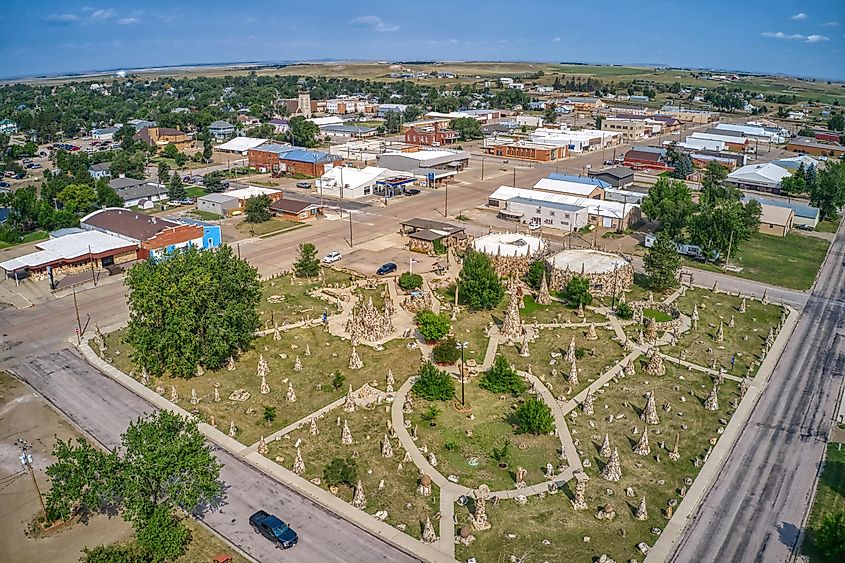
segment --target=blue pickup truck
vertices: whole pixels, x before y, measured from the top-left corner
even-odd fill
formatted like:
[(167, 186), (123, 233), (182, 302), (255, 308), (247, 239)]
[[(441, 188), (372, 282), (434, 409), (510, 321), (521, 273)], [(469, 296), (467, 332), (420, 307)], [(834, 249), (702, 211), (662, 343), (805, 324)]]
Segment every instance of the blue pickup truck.
[(275, 544), (277, 548), (286, 549), (293, 547), (298, 541), (298, 535), (289, 525), (277, 517), (262, 510), (250, 516), (249, 521), (255, 532), (262, 535)]

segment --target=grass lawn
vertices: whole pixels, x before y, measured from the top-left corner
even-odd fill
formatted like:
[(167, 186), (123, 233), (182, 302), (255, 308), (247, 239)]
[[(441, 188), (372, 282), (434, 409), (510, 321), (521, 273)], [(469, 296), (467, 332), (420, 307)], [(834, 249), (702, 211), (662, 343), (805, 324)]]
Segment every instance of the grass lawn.
[(387, 290), (386, 284), (378, 284), (375, 288), (371, 289), (363, 287), (359, 287), (354, 290), (355, 295), (359, 297), (358, 303), (362, 306), (367, 303), (368, 299), (372, 298), (374, 307), (379, 311), (384, 311), (384, 295)]
[[(755, 233), (749, 241), (743, 243), (739, 251), (731, 258), (731, 262), (743, 268), (742, 272), (728, 272), (729, 274), (748, 279), (760, 281), (793, 289), (805, 290), (810, 288), (823, 261), (830, 243), (825, 240), (795, 233), (791, 233), (784, 237)], [(718, 266), (705, 265), (689, 260), (685, 260), (685, 265), (715, 271), (723, 271)]]
[[(508, 418), (518, 406), (518, 401), (523, 401), (530, 396), (527, 392), (518, 397), (502, 396), (481, 389), (478, 385), (479, 377), (465, 383), (466, 402), (472, 407), (473, 420), (469, 420), (469, 414), (457, 412), (453, 402), (431, 402), (414, 397), (414, 412), (406, 416), (417, 428), (418, 438), (416, 442), (419, 448), (425, 445), (437, 457), (438, 463), (437, 469), (444, 475), (458, 475), (460, 485), (476, 488), (484, 482), (494, 491), (514, 488), (516, 468), (520, 465), (528, 471), (526, 483), (533, 484), (545, 481), (543, 472), (547, 463), (558, 465), (557, 453), (561, 446), (559, 437), (555, 434), (547, 435), (516, 434)], [(493, 448), (501, 448), (508, 440), (510, 444), (507, 469), (500, 469), (491, 455)], [(431, 404), (442, 410), (433, 427), (422, 419), (422, 415)], [(474, 467), (469, 464), (470, 458), (477, 458), (479, 464)], [(456, 383), (456, 393), (460, 398), (460, 384)]]
[(214, 221), (223, 219), (223, 217), (217, 214), (201, 210), (194, 210), (188, 213), (202, 220), (210, 221)]
[(586, 309), (584, 319), (577, 317), (577, 308), (573, 308), (559, 301), (554, 300), (548, 305), (542, 305), (537, 303), (532, 295), (525, 295), (523, 298), (523, 306), (520, 311), (520, 316), (524, 322), (533, 323), (546, 324), (572, 322), (606, 322), (607, 319), (603, 316)]
[[(309, 291), (322, 285), (318, 278), (308, 279), (295, 278), (289, 275), (277, 277), (262, 283), (262, 297), (259, 306), (259, 313), (262, 324), (272, 320), (271, 314), (275, 315), (276, 322), (281, 326), (285, 319), (292, 323), (304, 318), (314, 318), (320, 316), (325, 308), (331, 314), (338, 310), (334, 304), (308, 295)], [(324, 267), (324, 283), (328, 285), (339, 284), (348, 285), (352, 278), (349, 274)], [(268, 299), (275, 295), (283, 295), (285, 300), (272, 304)], [(273, 325), (267, 325), (268, 329)]]
[[(389, 513), (386, 522), (392, 525), (405, 525), (405, 532), (418, 540), (421, 536), (421, 529), (427, 515), (435, 515), (439, 510), (439, 489), (433, 485), (431, 495), (426, 498), (416, 492), (420, 475), (414, 463), (404, 463), (401, 471), (397, 469), (404, 455), (398, 439), (391, 440), (394, 452), (393, 458), (384, 458), (381, 454), (381, 447), (390, 417), (388, 404), (373, 406), (372, 410), (360, 408), (353, 413), (346, 413), (339, 407), (317, 422), (320, 435), (312, 436), (307, 425), (269, 444), (268, 459), (284, 458), (279, 463), (288, 469), (292, 469), (296, 454), (295, 442), (302, 440), (300, 449), (305, 467), (303, 477), (307, 479), (320, 478), (322, 488), (329, 490), (322, 471), (334, 459), (357, 454), (358, 476), (362, 481), (367, 501), (366, 512), (371, 514), (384, 509)], [(342, 424), (337, 426), (337, 417), (348, 422), (353, 441), (352, 446), (341, 445)], [(354, 491), (352, 487), (341, 484), (337, 495), (346, 502), (351, 502)], [(383, 382), (384, 373), (373, 374)], [(383, 480), (384, 486), (383, 490), (378, 490), (378, 485)]]
[(828, 220), (820, 221), (815, 228), (816, 231), (822, 232), (835, 233), (837, 230), (841, 222), (841, 217), (837, 217), (833, 220)]
[(459, 341), (467, 341), (469, 345), (465, 352), (465, 360), (473, 359), (480, 365), (484, 359), (489, 339), (484, 331), (491, 321), (500, 326), (504, 315), (504, 307), (505, 299), (502, 304), (495, 309), (488, 311), (468, 312), (463, 305), (457, 316), (457, 321), (452, 322), (455, 338)]
[[(637, 375), (621, 379), (598, 392), (595, 402), (595, 415), (587, 416), (580, 412), (576, 419), (566, 418), (582, 459), (591, 461), (585, 472), (590, 478), (586, 492), (587, 510), (575, 512), (569, 504), (574, 483), (564, 487), (562, 492), (545, 498), (531, 497), (524, 507), (511, 500), (502, 500), (498, 506), (487, 505), (488, 515), (493, 527), (489, 531), (475, 532), (476, 542), (467, 547), (456, 544), (456, 557), (462, 561), (474, 556), (480, 561), (507, 561), (510, 556), (530, 553), (529, 561), (593, 562), (597, 554), (605, 553), (616, 561), (643, 560), (636, 546), (640, 541), (652, 546), (657, 538), (649, 532), (652, 527), (664, 529), (667, 521), (663, 512), (670, 498), (680, 502), (679, 490), (685, 478), (695, 478), (699, 470), (693, 464), (693, 459), (704, 454), (711, 438), (718, 437), (719, 419), (729, 419), (730, 399), (738, 394), (736, 383), (727, 381), (719, 388), (719, 411), (706, 411), (703, 402), (712, 385), (711, 379), (696, 372), (681, 372), (667, 365), (667, 374), (656, 378), (648, 377), (639, 369)], [(649, 428), (651, 455), (639, 456), (631, 451), (639, 436), (631, 434), (632, 427), (643, 428), (639, 416), (646, 402), (645, 392), (653, 390), (656, 394), (660, 423)], [(598, 453), (605, 433), (609, 434), (611, 446), (619, 448), (622, 476), (618, 483), (607, 482), (599, 474), (606, 461)], [(617, 514), (612, 523), (600, 522), (594, 517), (598, 507), (611, 503)], [(646, 496), (648, 518), (644, 521), (635, 520), (634, 515), (641, 496)], [(680, 461), (672, 462), (667, 455), (673, 446), (676, 432), (680, 433)], [(456, 506), (459, 527), (468, 522), (468, 510)], [(672, 404), (671, 415), (660, 408), (667, 402)], [(624, 490), (630, 486), (636, 496), (627, 498)], [(610, 414), (623, 417), (607, 423)], [(512, 539), (506, 538), (508, 532), (517, 535)], [(585, 535), (591, 538), (588, 544), (584, 540)]]
[(192, 518), (184, 518), (183, 523), (191, 532), (191, 540), (184, 554), (175, 560), (176, 563), (185, 563), (210, 562), (214, 556), (220, 553), (225, 553), (231, 555), (234, 563), (247, 563), (247, 560), (236, 552), (229, 545)]
[[(678, 299), (676, 303), (682, 313), (691, 315), (694, 304), (698, 303), (699, 319), (698, 330), (691, 330), (680, 335), (676, 347), (665, 346), (661, 348), (663, 352), (677, 357), (682, 348), (686, 353), (686, 360), (709, 368), (715, 358), (718, 365), (724, 367), (729, 373), (740, 377), (745, 375), (749, 367), (756, 373), (758, 359), (764, 347), (766, 338), (771, 327), (776, 327), (783, 311), (779, 305), (764, 305), (758, 301), (746, 300), (747, 310), (744, 314), (737, 312), (742, 300), (737, 297), (702, 289), (693, 288), (688, 290), (685, 296)], [(714, 339), (720, 320), (724, 322), (724, 342), (718, 343)], [(729, 328), (728, 324), (732, 314), (735, 319), (735, 328)], [(731, 368), (731, 358), (736, 355), (735, 367)]]
[(239, 232), (253, 236), (265, 236), (287, 230), (306, 226), (306, 224), (300, 222), (273, 218), (269, 220), (261, 223), (250, 223), (244, 220), (237, 224), (236, 228)]
[(11, 243), (2, 241), (0, 241), (0, 249), (8, 248), (24, 244), (41, 241), (47, 239), (50, 234), (46, 231), (37, 230), (27, 234), (23, 236), (19, 242), (15, 242)]
[[(206, 370), (203, 376), (186, 379), (163, 377), (154, 379), (150, 388), (161, 386), (165, 389), (164, 396), (169, 399), (172, 385), (177, 389), (182, 407), (197, 414), (207, 421), (214, 413), (218, 428), (228, 433), (229, 422), (233, 420), (239, 429), (237, 438), (246, 445), (256, 442), (260, 436), (272, 433), (343, 396), (349, 383), (356, 389), (366, 382), (377, 381), (382, 388), (389, 367), (393, 370), (397, 387), (410, 375), (417, 372), (421, 357), (420, 350), (407, 348), (405, 340), (392, 340), (381, 353), (365, 345), (357, 348), (365, 366), (362, 370), (348, 370), (347, 364), (351, 351), (351, 343), (328, 334), (320, 327), (295, 329), (282, 334), (281, 341), (275, 341), (269, 336), (255, 339), (252, 349), (246, 351), (237, 359), (235, 371), (228, 371), (225, 366), (216, 371)], [(106, 356), (121, 370), (139, 376), (139, 371), (130, 359), (128, 346), (120, 341), (124, 330), (106, 335), (107, 343)], [(257, 375), (258, 355), (263, 355), (269, 366), (268, 382), (272, 393), (260, 395), (260, 379)], [(246, 389), (252, 395), (244, 403), (226, 399), (235, 389)], [(264, 405), (277, 407), (277, 418), (268, 426), (262, 419)], [(345, 376), (344, 386), (337, 390), (331, 388), (332, 374), (337, 371)], [(297, 398), (295, 404), (286, 401), (287, 381), (292, 382)], [(214, 382), (220, 383), (221, 402), (213, 402)], [(189, 403), (192, 388), (196, 390), (201, 403), (193, 406)], [(304, 370), (295, 373), (292, 368), (298, 354)], [(311, 356), (304, 356), (306, 342), (310, 345)]]
[(818, 485), (807, 525), (807, 531), (802, 546), (802, 551), (813, 561), (829, 561), (818, 549), (814, 542), (813, 531), (819, 527), (825, 516), (845, 510), (845, 448), (845, 444), (829, 443), (822, 473)]
[(192, 186), (186, 186), (185, 189), (187, 197), (197, 198), (207, 194), (208, 192), (204, 187), (198, 186), (190, 185)]
[(672, 320), (672, 317), (668, 314), (662, 311), (650, 308), (643, 308), (643, 316), (654, 320), (658, 322), (667, 322)]
[[(621, 345), (611, 339), (615, 334), (610, 328), (595, 327), (599, 339), (591, 342), (585, 338), (587, 328), (569, 328), (541, 329), (539, 336), (535, 341), (529, 344), (530, 357), (520, 357), (518, 346), (499, 345), (498, 352), (519, 370), (527, 371), (529, 364), (535, 376), (545, 376), (547, 384), (551, 383), (553, 396), (564, 394), (569, 397), (583, 389), (621, 359), (625, 354)], [(572, 390), (566, 381), (571, 366), (561, 358), (557, 358), (554, 365), (550, 365), (552, 352), (565, 354), (573, 335), (576, 341), (576, 355), (582, 355), (576, 362), (579, 372), (579, 383)], [(557, 370), (557, 376), (552, 375), (552, 368)]]

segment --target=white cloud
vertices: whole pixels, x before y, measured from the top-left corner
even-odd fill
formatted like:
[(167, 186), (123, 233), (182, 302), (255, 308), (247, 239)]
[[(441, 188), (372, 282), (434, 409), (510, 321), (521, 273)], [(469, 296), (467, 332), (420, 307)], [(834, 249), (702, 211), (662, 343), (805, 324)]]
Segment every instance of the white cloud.
[(116, 23), (120, 25), (129, 25), (133, 24), (140, 23), (141, 19), (134, 17), (125, 17), (117, 20)]
[(561, 41), (561, 37), (557, 36), (552, 39), (553, 42), (559, 42)]
[(397, 25), (386, 24), (380, 17), (373, 15), (366, 15), (354, 18), (346, 23), (350, 26), (364, 28), (378, 32), (395, 32), (401, 28)]
[(829, 21), (822, 24), (822, 27), (837, 27), (839, 24), (839, 22), (835, 21)]
[(115, 11), (111, 9), (98, 9), (91, 12), (90, 18), (93, 20), (104, 20), (112, 18), (116, 15)]
[(829, 40), (829, 37), (822, 35), (815, 34), (807, 36), (806, 41), (807, 43), (811, 43), (824, 42)]
[(803, 20), (807, 19), (808, 15), (802, 12), (801, 12), (791, 16), (791, 18), (789, 19), (796, 20)]
[(66, 25), (70, 23), (78, 21), (80, 19), (79, 16), (72, 14), (51, 14), (47, 16), (46, 20), (52, 23), (62, 25)]

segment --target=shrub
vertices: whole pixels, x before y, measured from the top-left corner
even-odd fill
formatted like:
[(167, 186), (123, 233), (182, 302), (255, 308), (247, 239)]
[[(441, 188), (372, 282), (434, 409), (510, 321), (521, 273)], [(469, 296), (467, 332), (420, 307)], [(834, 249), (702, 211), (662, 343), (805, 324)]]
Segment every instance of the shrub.
[(616, 308), (616, 315), (619, 319), (628, 320), (633, 319), (633, 309), (627, 302), (623, 302), (618, 304)]
[(86, 548), (83, 549), (84, 556), (80, 560), (84, 563), (146, 563), (150, 559), (136, 543), (125, 544), (101, 545), (92, 549)]
[(561, 292), (561, 297), (574, 307), (589, 305), (592, 301), (592, 296), (589, 291), (590, 283), (588, 279), (580, 276), (573, 276), (567, 283)]
[(479, 386), (484, 389), (494, 393), (506, 393), (519, 394), (526, 390), (526, 382), (520, 377), (503, 356), (500, 355), (495, 358), (493, 365), (484, 374), (479, 382)]
[(353, 488), (358, 480), (357, 463), (351, 456), (346, 458), (335, 458), (324, 468), (323, 475), (326, 482), (331, 485), (345, 484)]
[(419, 274), (415, 274), (410, 272), (403, 272), (400, 276), (398, 281), (400, 288), (406, 291), (410, 291), (419, 288), (423, 285), (423, 278)]
[(514, 420), (519, 428), (520, 432), (538, 435), (551, 433), (555, 428), (554, 418), (548, 406), (543, 402), (531, 396), (527, 401), (518, 408), (514, 414)]
[(434, 405), (430, 405), (421, 415), (421, 419), (427, 422), (431, 422), (435, 421), (442, 411)]
[(813, 536), (816, 544), (821, 552), (827, 556), (832, 561), (838, 560), (841, 561), (845, 558), (845, 511), (841, 511), (836, 513), (826, 515), (818, 529), (814, 531)]
[(501, 447), (498, 448), (494, 447), (491, 452), (491, 457), (498, 463), (506, 463), (509, 458), (510, 453), (510, 449), (511, 441), (506, 439)]
[(421, 334), (427, 341), (436, 341), (441, 339), (446, 336), (451, 328), (450, 317), (444, 313), (436, 314), (429, 310), (421, 310), (416, 314), (415, 319)]
[(431, 401), (438, 400), (451, 400), (454, 396), (454, 382), (450, 374), (437, 368), (432, 362), (427, 362), (422, 365), (419, 376), (412, 389), (415, 395)]
[(432, 360), (438, 364), (454, 364), (460, 357), (460, 351), (457, 347), (457, 342), (454, 337), (449, 337), (435, 345), (432, 352)]
[(473, 310), (487, 310), (495, 308), (501, 301), (504, 295), (504, 288), (487, 255), (470, 250), (465, 255), (458, 282), (460, 299)]
[(293, 266), (296, 277), (304, 277), (311, 278), (319, 275), (321, 265), (317, 255), (317, 248), (311, 243), (304, 243), (299, 245), (299, 256)]
[(587, 354), (587, 349), (583, 347), (576, 347), (575, 351), (575, 355), (576, 359), (580, 360), (581, 359)]
[(277, 411), (275, 406), (266, 406), (266, 404), (263, 408), (263, 413), (262, 417), (265, 423), (270, 424), (275, 420), (277, 415)]
[(335, 372), (332, 379), (331, 384), (334, 390), (336, 391), (342, 388), (345, 382), (345, 376), (339, 372)]
[(136, 540), (138, 544), (149, 556), (148, 560), (153, 562), (173, 560), (182, 554), (191, 537), (191, 533), (172, 513), (170, 507), (163, 505), (157, 505), (149, 517), (136, 532)]
[(543, 275), (545, 272), (547, 279), (547, 284), (549, 280), (549, 276), (546, 263), (542, 260), (535, 260), (530, 266), (524, 277), (524, 281), (534, 290), (539, 290), (542, 282)]

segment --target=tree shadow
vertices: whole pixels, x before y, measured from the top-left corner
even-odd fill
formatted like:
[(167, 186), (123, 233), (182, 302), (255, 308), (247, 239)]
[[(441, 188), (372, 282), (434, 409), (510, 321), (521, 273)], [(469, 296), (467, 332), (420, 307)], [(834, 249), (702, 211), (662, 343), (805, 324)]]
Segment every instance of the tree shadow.
[(788, 522), (782, 522), (777, 525), (778, 534), (780, 542), (791, 549), (796, 545), (800, 532), (800, 528)]

